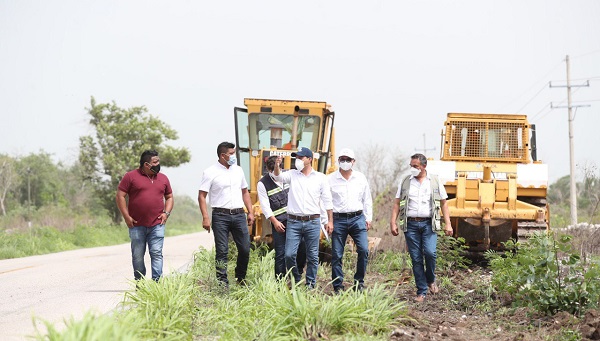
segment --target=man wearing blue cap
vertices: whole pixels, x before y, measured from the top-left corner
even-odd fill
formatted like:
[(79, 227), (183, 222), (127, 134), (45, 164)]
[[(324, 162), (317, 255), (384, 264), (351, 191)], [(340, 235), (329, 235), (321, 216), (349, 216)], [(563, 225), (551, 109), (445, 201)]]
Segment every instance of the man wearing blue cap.
[(297, 152), (292, 153), (291, 156), (296, 158), (294, 166), (297, 169), (282, 173), (280, 167), (280, 160), (275, 164), (274, 179), (290, 185), (287, 210), (288, 214), (288, 223), (286, 231), (285, 259), (287, 268), (292, 270), (292, 274), (297, 283), (302, 279), (297, 268), (296, 259), (300, 242), (304, 238), (306, 249), (306, 286), (315, 289), (318, 266), (318, 256), (320, 235), (321, 213), (321, 206), (327, 211), (327, 221), (324, 221), (328, 234), (333, 231), (332, 198), (326, 175), (313, 169), (312, 165), (313, 159), (313, 153), (309, 148), (299, 147)]

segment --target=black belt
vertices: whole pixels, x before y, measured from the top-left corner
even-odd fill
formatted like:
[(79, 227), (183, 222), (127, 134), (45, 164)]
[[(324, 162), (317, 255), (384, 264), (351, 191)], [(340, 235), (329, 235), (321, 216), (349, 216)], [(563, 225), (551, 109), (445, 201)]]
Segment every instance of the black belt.
[(429, 217), (407, 217), (407, 220), (410, 221), (418, 221), (416, 222), (430, 220), (432, 219)]
[(212, 211), (218, 213), (223, 213), (231, 215), (233, 215), (245, 213), (244, 209), (242, 208), (229, 209), (225, 208), (212, 208)]
[(300, 216), (289, 214), (288, 215), (288, 220), (307, 221), (315, 219), (320, 217), (320, 214), (309, 215), (305, 216)]
[(361, 210), (355, 212), (339, 213), (335, 213), (334, 211), (333, 216), (335, 218), (350, 218), (362, 215), (363, 211)]

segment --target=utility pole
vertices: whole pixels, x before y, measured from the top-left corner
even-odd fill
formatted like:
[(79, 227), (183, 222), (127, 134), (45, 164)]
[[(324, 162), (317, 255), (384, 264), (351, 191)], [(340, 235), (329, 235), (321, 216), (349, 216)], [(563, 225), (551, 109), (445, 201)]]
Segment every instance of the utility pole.
[[(566, 63), (566, 74), (567, 102), (568, 114), (569, 136), (570, 167), (570, 207), (571, 225), (576, 225), (578, 221), (577, 208), (576, 176), (575, 169), (574, 144), (574, 136), (573, 125), (574, 117), (572, 114), (572, 107), (589, 107), (589, 105), (584, 105), (572, 106), (571, 93), (571, 87), (589, 87), (589, 79), (585, 85), (570, 85), (570, 60), (568, 54), (565, 59)], [(551, 102), (551, 108), (564, 108), (564, 106), (553, 106)], [(554, 86), (557, 87), (566, 87), (564, 86)], [(551, 83), (549, 87), (553, 87)]]
[(435, 151), (436, 149), (435, 147), (431, 148), (428, 149), (426, 146), (426, 135), (424, 132), (423, 137), (423, 149), (421, 149), (415, 148), (415, 151), (422, 151), (422, 154), (425, 155), (426, 155), (427, 151)]

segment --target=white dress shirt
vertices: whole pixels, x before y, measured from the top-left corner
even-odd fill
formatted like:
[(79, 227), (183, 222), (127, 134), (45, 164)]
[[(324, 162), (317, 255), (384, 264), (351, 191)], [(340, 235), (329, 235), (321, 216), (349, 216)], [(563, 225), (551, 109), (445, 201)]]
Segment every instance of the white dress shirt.
[(245, 207), (241, 190), (248, 187), (242, 168), (234, 164), (228, 168), (218, 162), (204, 171), (200, 185), (200, 191), (207, 192), (211, 207), (223, 208), (230, 209), (241, 208)]
[(333, 207), (331, 194), (327, 178), (324, 174), (314, 170), (307, 176), (300, 171), (296, 170), (279, 173), (281, 175), (272, 177), (277, 181), (280, 181), (285, 184), (290, 184), (290, 189), (288, 197), (288, 214), (303, 216), (321, 214), (321, 204), (324, 210), (331, 210)]
[[(407, 217), (412, 217), (427, 218), (432, 217), (431, 206), (431, 192), (430, 177), (428, 173), (422, 183), (415, 177), (411, 176), (410, 181), (410, 189), (408, 195)], [(442, 182), (438, 181), (440, 196), (442, 200), (446, 200), (448, 197)], [(400, 198), (402, 183), (399, 184), (396, 198)]]
[[(270, 206), (270, 201), (265, 187), (262, 181), (257, 182), (257, 189), (260, 207), (266, 219), (268, 219), (273, 216), (273, 212)], [(287, 184), (284, 185), (281, 181), (276, 181), (273, 176), (269, 175), (276, 185), (282, 188), (282, 189), (289, 188), (289, 185)]]
[(349, 213), (362, 210), (366, 221), (372, 221), (372, 199), (368, 182), (364, 174), (356, 170), (352, 170), (350, 177), (347, 181), (339, 170), (328, 175), (328, 179), (332, 195), (333, 213)]

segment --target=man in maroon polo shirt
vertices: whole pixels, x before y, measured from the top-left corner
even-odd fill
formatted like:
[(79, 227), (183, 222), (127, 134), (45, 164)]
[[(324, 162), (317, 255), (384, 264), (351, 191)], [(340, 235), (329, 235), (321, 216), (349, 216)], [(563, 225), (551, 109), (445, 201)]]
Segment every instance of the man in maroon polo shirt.
[[(139, 280), (146, 275), (146, 270), (144, 259), (147, 243), (151, 261), (152, 279), (158, 281), (162, 275), (163, 261), (162, 251), (165, 233), (165, 226), (173, 207), (174, 201), (170, 183), (166, 175), (160, 173), (160, 161), (157, 150), (146, 150), (141, 155), (139, 168), (126, 173), (119, 184), (116, 197), (116, 203), (129, 229), (129, 234), (131, 242), (132, 261), (135, 279)], [(129, 197), (128, 204), (125, 198)]]

